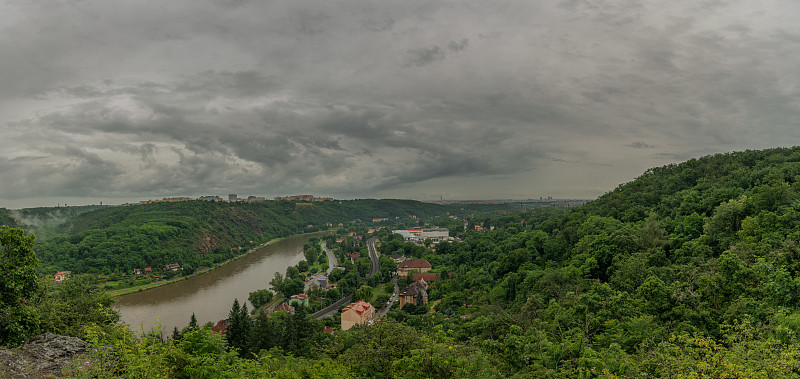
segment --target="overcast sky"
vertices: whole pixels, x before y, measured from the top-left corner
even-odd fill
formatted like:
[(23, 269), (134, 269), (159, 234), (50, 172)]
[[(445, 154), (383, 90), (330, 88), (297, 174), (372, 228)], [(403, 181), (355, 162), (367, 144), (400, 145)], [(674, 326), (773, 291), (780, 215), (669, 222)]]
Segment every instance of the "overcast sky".
[(636, 177), (649, 168), (719, 152), (796, 145), (800, 139), (800, 3), (796, 0), (676, 0), (383, 1), (109, 0), (0, 0), (0, 207), (15, 208), (64, 204), (117, 203), (182, 195), (256, 195), (269, 197), (304, 193), (341, 198), (481, 199), (486, 198), (594, 198)]

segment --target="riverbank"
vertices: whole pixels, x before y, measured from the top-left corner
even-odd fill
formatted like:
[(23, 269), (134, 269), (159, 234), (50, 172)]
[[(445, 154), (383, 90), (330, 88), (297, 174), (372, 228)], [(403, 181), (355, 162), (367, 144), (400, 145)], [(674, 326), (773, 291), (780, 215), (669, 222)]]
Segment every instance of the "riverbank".
[(115, 297), (148, 290), (179, 282), (185, 280), (201, 275), (205, 274), (249, 255), (259, 250), (275, 243), (286, 239), (304, 235), (307, 234), (315, 234), (320, 232), (316, 232), (314, 233), (305, 233), (287, 237), (275, 238), (267, 242), (261, 244), (249, 249), (245, 253), (219, 263), (211, 267), (206, 267), (199, 270), (190, 275), (178, 277), (168, 280), (159, 281), (136, 286), (119, 289), (106, 292)]

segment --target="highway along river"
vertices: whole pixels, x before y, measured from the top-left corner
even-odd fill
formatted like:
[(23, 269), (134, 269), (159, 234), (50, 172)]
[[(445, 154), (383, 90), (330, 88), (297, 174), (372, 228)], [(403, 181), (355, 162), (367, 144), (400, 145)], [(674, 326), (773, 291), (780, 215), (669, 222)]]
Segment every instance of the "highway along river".
[[(268, 287), (276, 272), (285, 273), (287, 267), (295, 265), (304, 258), (302, 249), (304, 244), (313, 235), (303, 235), (285, 239), (262, 248), (224, 266), (195, 277), (168, 285), (119, 297), (116, 306), (121, 315), (121, 320), (129, 325), (133, 331), (149, 330), (160, 324), (165, 336), (171, 336), (173, 328), (177, 326), (179, 330), (188, 325), (192, 312), (196, 315), (199, 325), (211, 320), (214, 324), (219, 320), (227, 317), (235, 298), (242, 304), (246, 303), (249, 292)], [(248, 310), (252, 310), (252, 305), (248, 303)]]

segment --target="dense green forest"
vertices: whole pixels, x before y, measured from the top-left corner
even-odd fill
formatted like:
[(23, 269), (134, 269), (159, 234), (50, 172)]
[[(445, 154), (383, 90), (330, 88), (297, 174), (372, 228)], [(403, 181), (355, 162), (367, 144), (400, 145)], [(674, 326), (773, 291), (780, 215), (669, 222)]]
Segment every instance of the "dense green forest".
[(18, 225), (16, 221), (8, 210), (4, 208), (0, 208), (0, 225), (6, 225), (12, 227), (13, 227)]
[(202, 325), (190, 328), (177, 338), (165, 340), (155, 334), (137, 340), (128, 329), (98, 324), (87, 336), (99, 350), (88, 358), (89, 368), (74, 371), (75, 375), (144, 377), (158, 374), (176, 377), (396, 377), (408, 378), (511, 377), (712, 377), (765, 378), (800, 377), (800, 147), (714, 155), (653, 169), (583, 206), (563, 212), (542, 209), (471, 216), (459, 242), (438, 244), (434, 250), (404, 242), (383, 232), (382, 254), (396, 252), (427, 259), (443, 279), (430, 283), (428, 307), (393, 310), (379, 323), (336, 334), (319, 333), (323, 324), (304, 314), (242, 320), (233, 334), (221, 338)]

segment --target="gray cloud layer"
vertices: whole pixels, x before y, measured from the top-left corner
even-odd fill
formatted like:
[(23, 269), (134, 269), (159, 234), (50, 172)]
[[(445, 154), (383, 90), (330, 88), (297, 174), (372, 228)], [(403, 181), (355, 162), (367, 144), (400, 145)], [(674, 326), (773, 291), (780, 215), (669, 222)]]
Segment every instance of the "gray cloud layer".
[(715, 152), (796, 144), (800, 77), (800, 25), (795, 20), (800, 4), (792, 1), (724, 1), (690, 2), (631, 1), (491, 2), (482, 1), (369, 3), (350, 1), (130, 1), (3, 1), (0, 18), (0, 120), (0, 205), (13, 207), (22, 199), (65, 197), (134, 198), (235, 192), (268, 195), (308, 192), (338, 196), (437, 198), (441, 192), (455, 198), (556, 195), (594, 197), (654, 166)]

